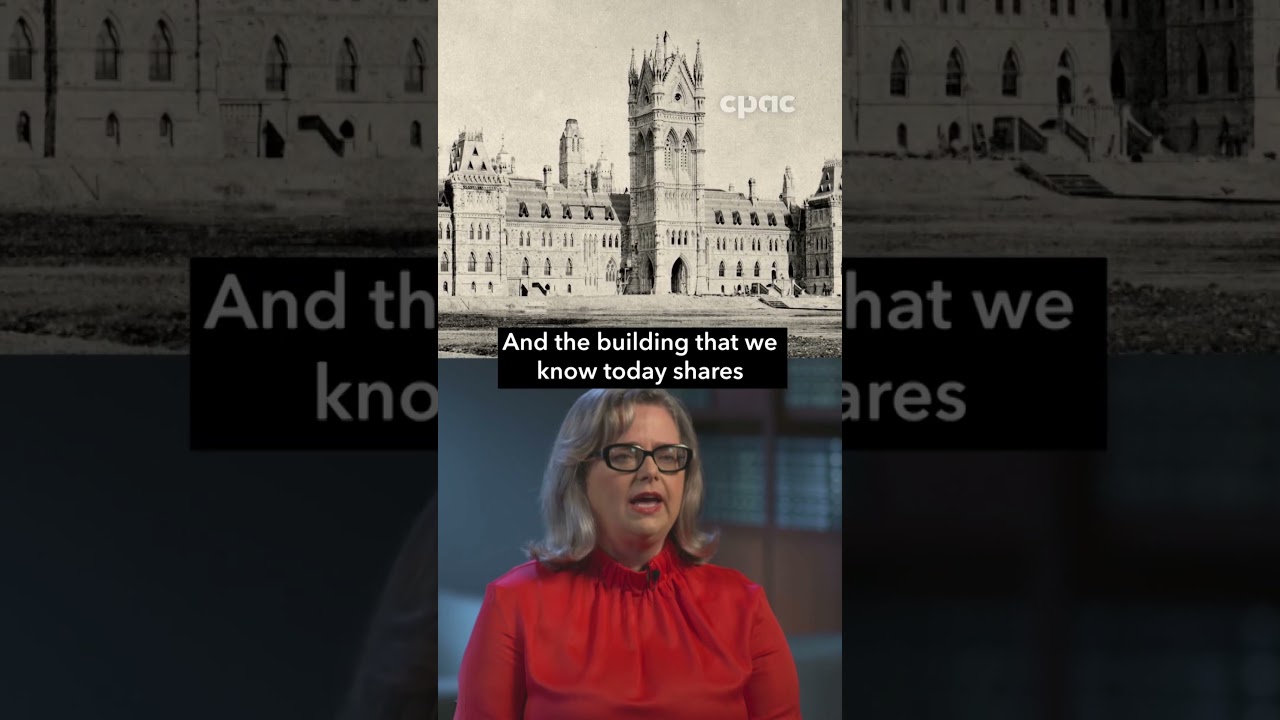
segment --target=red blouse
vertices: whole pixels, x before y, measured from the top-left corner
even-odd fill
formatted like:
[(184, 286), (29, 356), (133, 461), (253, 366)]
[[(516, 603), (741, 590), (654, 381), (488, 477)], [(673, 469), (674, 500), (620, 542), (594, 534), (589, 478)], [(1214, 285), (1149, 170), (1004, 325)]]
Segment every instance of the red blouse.
[(457, 720), (622, 720), (633, 718), (672, 720), (791, 720), (800, 718), (797, 671), (787, 642), (761, 588), (736, 571), (711, 565), (690, 565), (669, 542), (643, 573), (627, 569), (598, 548), (577, 567), (556, 572), (534, 561), (522, 564), (489, 585), (460, 668)]

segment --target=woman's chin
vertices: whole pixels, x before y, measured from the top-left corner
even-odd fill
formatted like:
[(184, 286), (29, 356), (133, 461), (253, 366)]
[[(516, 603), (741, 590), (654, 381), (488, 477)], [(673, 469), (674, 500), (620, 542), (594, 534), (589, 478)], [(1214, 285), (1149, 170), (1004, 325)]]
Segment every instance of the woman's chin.
[(664, 514), (660, 513), (649, 516), (640, 516), (633, 514), (628, 523), (632, 533), (640, 538), (647, 539), (663, 536), (669, 529), (669, 524)]

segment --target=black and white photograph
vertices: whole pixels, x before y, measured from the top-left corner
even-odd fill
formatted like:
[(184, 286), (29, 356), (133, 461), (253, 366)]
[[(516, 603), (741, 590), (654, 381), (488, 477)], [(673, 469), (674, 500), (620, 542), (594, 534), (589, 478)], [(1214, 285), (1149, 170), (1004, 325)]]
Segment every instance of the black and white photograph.
[(786, 327), (791, 357), (839, 356), (842, 173), (840, 107), (840, 6), (831, 2), (658, 2), (633, 5), (566, 0), (517, 3), (446, 1), (441, 3), (438, 243), (441, 357), (496, 356), (498, 328), (537, 324), (612, 327)]
[(0, 147), (0, 353), (185, 353), (189, 351), (187, 259), (206, 256), (431, 256), (429, 199), (436, 193), (433, 160), (422, 139), (436, 126), (436, 0), (265, 0), (261, 2), (176, 0), (143, 3), (13, 0), (0, 4), (0, 36), (8, 40), (0, 80), (0, 116), (8, 126)]
[(1280, 18), (1275, 3), (1228, 0), (847, 0), (843, 4), (844, 165), (856, 193), (842, 212), (853, 239), (842, 247), (846, 256), (1090, 256), (1108, 258), (1111, 353), (1280, 352), (1280, 162)]

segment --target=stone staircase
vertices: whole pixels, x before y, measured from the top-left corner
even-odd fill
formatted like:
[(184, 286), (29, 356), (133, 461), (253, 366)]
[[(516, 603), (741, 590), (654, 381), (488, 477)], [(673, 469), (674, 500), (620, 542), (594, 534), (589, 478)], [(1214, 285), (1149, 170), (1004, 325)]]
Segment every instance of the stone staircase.
[(1083, 197), (1111, 197), (1113, 193), (1090, 175), (1082, 173), (1051, 173), (1044, 176), (1050, 189), (1065, 195)]
[(1050, 156), (1026, 156), (1016, 170), (1029, 179), (1058, 194), (1077, 197), (1113, 197), (1114, 193), (1090, 174), (1081, 171), (1081, 165)]
[(760, 301), (764, 304), (774, 309), (788, 309), (789, 306), (785, 303), (778, 299), (770, 297), (759, 297)]

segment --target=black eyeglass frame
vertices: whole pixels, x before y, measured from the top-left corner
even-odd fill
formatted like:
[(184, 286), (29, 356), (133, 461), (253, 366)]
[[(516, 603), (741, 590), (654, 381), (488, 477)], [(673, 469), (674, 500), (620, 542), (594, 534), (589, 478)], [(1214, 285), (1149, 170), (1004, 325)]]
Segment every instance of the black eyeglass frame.
[[(668, 444), (659, 446), (650, 451), (634, 444), (622, 443), (607, 445), (600, 451), (600, 455), (606, 466), (617, 472), (635, 472), (641, 468), (648, 457), (652, 457), (659, 471), (665, 474), (673, 474), (686, 470), (692, 461), (694, 454), (693, 449), (683, 444)], [(686, 454), (684, 464), (674, 470), (665, 470), (658, 463), (656, 453), (669, 448), (679, 448), (684, 450)], [(634, 468), (619, 468), (610, 463), (609, 452), (616, 448), (627, 448), (639, 452), (639, 461)]]

